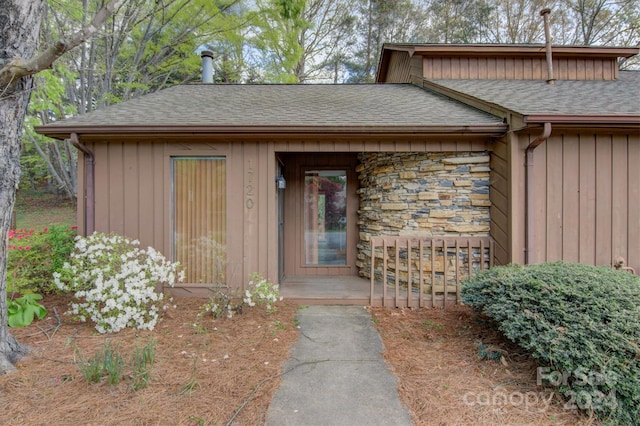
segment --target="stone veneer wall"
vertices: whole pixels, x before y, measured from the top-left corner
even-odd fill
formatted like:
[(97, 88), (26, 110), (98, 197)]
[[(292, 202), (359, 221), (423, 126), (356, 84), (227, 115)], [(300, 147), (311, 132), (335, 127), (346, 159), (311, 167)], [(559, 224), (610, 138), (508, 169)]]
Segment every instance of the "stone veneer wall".
[(369, 276), (370, 237), (383, 235), (402, 236), (488, 236), (490, 227), (489, 172), (489, 154), (485, 152), (440, 152), (436, 153), (359, 153), (360, 163), (356, 169), (360, 182), (359, 194), (360, 198), (359, 219), (360, 236), (359, 240), (357, 265), (362, 276)]

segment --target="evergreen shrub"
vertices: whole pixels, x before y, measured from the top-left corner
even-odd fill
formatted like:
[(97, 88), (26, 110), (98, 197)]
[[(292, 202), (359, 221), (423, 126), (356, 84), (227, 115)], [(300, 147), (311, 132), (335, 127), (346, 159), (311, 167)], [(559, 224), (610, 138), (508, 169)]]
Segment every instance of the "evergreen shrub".
[(463, 285), (462, 301), (495, 321), (498, 328), (508, 338), (532, 354), (542, 367), (538, 369), (538, 383), (553, 386), (567, 399), (566, 407), (582, 409), (593, 414), (606, 423), (631, 425), (640, 423), (640, 278), (624, 271), (617, 271), (610, 268), (558, 262), (538, 265), (497, 267), (478, 273)]

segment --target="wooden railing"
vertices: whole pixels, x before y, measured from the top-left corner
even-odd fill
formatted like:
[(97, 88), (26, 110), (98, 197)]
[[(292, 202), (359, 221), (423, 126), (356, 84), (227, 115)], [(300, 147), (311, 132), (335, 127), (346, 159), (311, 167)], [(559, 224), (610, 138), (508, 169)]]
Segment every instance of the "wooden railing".
[(474, 272), (492, 267), (494, 254), (494, 241), (489, 237), (419, 237), (381, 236), (371, 237), (370, 278), (370, 302), (372, 306), (417, 307), (432, 307), (460, 303), (462, 281), (471, 276)]

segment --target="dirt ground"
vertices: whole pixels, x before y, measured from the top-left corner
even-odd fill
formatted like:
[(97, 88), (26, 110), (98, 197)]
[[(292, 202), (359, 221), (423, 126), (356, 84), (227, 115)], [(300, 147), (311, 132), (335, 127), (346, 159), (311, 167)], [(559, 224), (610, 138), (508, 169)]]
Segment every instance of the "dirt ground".
[[(258, 425), (264, 423), (268, 405), (279, 384), (281, 368), (298, 334), (295, 318), (298, 307), (281, 301), (277, 313), (270, 314), (250, 309), (230, 320), (197, 320), (196, 315), (204, 299), (177, 299), (172, 302), (163, 321), (152, 332), (126, 331), (106, 336), (97, 334), (90, 325), (75, 323), (65, 315), (66, 299), (49, 295), (44, 301), (51, 314), (44, 320), (13, 332), (20, 341), (32, 346), (32, 353), (20, 362), (18, 372), (0, 377), (0, 424), (5, 425), (156, 425)], [(496, 424), (567, 425), (592, 423), (585, 417), (564, 409), (557, 396), (536, 386), (536, 364), (490, 332), (467, 308), (455, 307), (447, 310), (396, 310), (372, 309), (373, 320), (383, 339), (386, 349), (384, 355), (399, 380), (399, 392), (417, 425), (483, 425)], [(88, 360), (108, 344), (129, 361), (135, 349), (148, 343), (155, 339), (156, 354), (148, 388), (133, 391), (131, 373), (126, 368), (120, 385), (88, 384), (78, 369), (81, 359)], [(499, 348), (505, 361), (479, 360), (477, 341)], [(53, 312), (59, 312), (60, 324)]]

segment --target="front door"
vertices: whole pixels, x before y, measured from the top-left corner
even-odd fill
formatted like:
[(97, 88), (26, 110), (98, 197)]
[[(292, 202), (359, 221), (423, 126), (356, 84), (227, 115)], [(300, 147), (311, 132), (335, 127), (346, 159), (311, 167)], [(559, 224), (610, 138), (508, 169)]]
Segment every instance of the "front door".
[(356, 192), (358, 184), (355, 169), (357, 158), (355, 154), (315, 154), (281, 154), (285, 165), (286, 189), (287, 195), (284, 200), (284, 271), (286, 277), (312, 275), (357, 275), (356, 260), (356, 248), (358, 235), (357, 220), (358, 197)]

